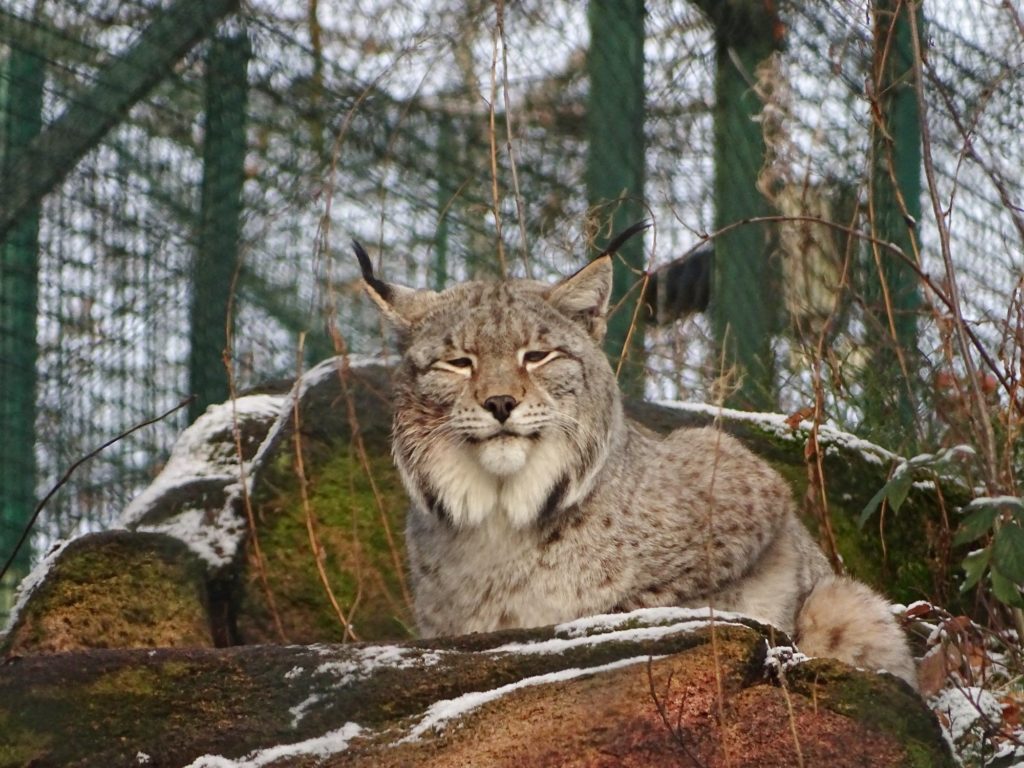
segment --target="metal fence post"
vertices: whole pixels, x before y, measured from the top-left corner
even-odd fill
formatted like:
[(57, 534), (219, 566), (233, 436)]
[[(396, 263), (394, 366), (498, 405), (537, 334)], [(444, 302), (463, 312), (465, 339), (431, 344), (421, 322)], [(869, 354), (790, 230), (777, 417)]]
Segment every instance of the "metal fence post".
[[(915, 259), (915, 241), (921, 214), (921, 151), (920, 118), (912, 71), (912, 33), (908, 15), (913, 4), (895, 0), (877, 0), (875, 4), (873, 81), (876, 104), (871, 137), (872, 159), (869, 213), (872, 236), (899, 246), (908, 258)], [(866, 436), (883, 441), (896, 450), (912, 445), (916, 422), (917, 366), (917, 316), (922, 304), (917, 275), (911, 267), (889, 251), (873, 245), (863, 275), (863, 292), (873, 326), (870, 330), (879, 341), (874, 347), (871, 364), (866, 369), (864, 408)]]
[(455, 136), (451, 118), (445, 114), (440, 121), (438, 131), (438, 145), (436, 149), (437, 177), (437, 191), (436, 204), (438, 217), (434, 240), (435, 251), (430, 280), (431, 285), (434, 290), (440, 291), (447, 287), (448, 273), (450, 207), (457, 191), (455, 187), (454, 180), (458, 172), (455, 155)]
[[(39, 261), (39, 205), (33, 205), (25, 210), (0, 243), (0, 506), (0, 562), (6, 559), (13, 550), (34, 510), (36, 473), (35, 452), (38, 275)], [(41, 131), (45, 62), (34, 50), (12, 46), (6, 63), (0, 108), (4, 123), (3, 168), (5, 177), (13, 159)], [(8, 613), (14, 585), (25, 575), (30, 561), (30, 548), (25, 546), (0, 586), (0, 618)]]
[[(697, 3), (715, 24), (716, 58), (714, 122), (714, 226), (716, 230), (753, 217), (769, 215), (773, 212), (756, 185), (765, 157), (765, 143), (760, 123), (755, 119), (764, 107), (753, 86), (757, 66), (782, 47), (782, 26), (772, 4), (755, 1), (720, 3), (715, 0), (702, 0)], [(769, 259), (775, 230), (765, 225), (743, 225), (724, 234), (715, 241), (715, 261), (710, 311), (718, 353), (716, 360), (726, 391), (725, 402), (734, 407), (768, 411), (777, 407), (771, 339), (777, 324), (774, 311), (779, 302), (770, 300), (772, 278)]]
[(197, 418), (209, 405), (227, 400), (229, 389), (224, 355), (229, 353), (229, 329), (233, 327), (231, 301), (239, 255), (243, 206), (242, 194), (245, 175), (247, 86), (247, 67), (251, 52), (249, 40), (243, 32), (213, 39), (207, 57), (205, 133), (203, 155), (203, 176), (197, 254), (193, 265), (189, 371), (191, 392), (197, 396), (190, 408), (190, 420)]
[[(642, 0), (590, 0), (588, 10), (590, 41), (587, 62), (590, 85), (586, 123), (589, 146), (586, 171), (588, 201), (602, 224), (611, 219), (611, 228), (601, 230), (606, 235), (620, 232), (647, 215), (643, 203), (645, 172), (644, 4)], [(636, 237), (626, 243), (615, 258), (615, 286), (611, 304), (617, 309), (609, 318), (606, 350), (615, 365), (629, 340), (620, 377), (622, 388), (632, 394), (642, 394), (644, 370), (643, 316), (634, 311), (641, 292), (636, 286), (645, 268), (643, 238)], [(636, 313), (637, 325), (629, 334)]]

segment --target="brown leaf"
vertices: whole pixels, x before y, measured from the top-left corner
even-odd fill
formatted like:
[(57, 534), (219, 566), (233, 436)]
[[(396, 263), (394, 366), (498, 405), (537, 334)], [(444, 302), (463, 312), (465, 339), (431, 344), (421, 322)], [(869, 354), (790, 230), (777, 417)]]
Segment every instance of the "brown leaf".
[(1021, 710), (1019, 702), (1011, 696), (1008, 696), (1001, 701), (1002, 717), (1002, 721), (1004, 728), (1009, 727), (1014, 728), (1020, 725), (1021, 721)]
[(933, 610), (933, 606), (929, 602), (921, 601), (907, 608), (904, 614), (907, 619), (914, 619), (928, 614)]
[(918, 662), (918, 683), (921, 695), (927, 699), (935, 695), (945, 687), (950, 667), (946, 649), (938, 647)]
[(801, 409), (789, 415), (786, 420), (786, 424), (794, 431), (799, 428), (800, 423), (805, 420), (809, 420), (814, 414), (814, 408), (809, 406)]
[(973, 622), (968, 616), (960, 615), (949, 619), (943, 622), (943, 628), (949, 636), (953, 636), (967, 634), (971, 629)]

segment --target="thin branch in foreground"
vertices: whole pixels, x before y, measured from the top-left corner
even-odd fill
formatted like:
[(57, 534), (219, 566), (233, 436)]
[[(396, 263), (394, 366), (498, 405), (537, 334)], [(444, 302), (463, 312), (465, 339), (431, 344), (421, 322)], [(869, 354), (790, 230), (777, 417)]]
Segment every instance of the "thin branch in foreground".
[(182, 400), (176, 405), (158, 416), (152, 418), (139, 423), (120, 433), (71, 464), (59, 480), (37, 504), (16, 545), (0, 571), (0, 579), (4, 578), (9, 571), (47, 502), (69, 481), (72, 475), (80, 466), (98, 455), (104, 450), (143, 428), (159, 422), (167, 418), (176, 412), (188, 406), (196, 399), (196, 395), (190, 395)]
[(525, 210), (525, 204), (520, 189), (517, 166), (514, 149), (509, 87), (508, 64), (508, 55), (505, 31), (504, 16), (505, 5), (503, 0), (496, 0), (497, 25), (497, 33), (501, 44), (502, 60), (502, 87), (505, 117), (506, 137), (506, 150), (510, 166), (513, 191), (520, 231), (522, 257), (526, 276), (531, 278)]
[[(492, 51), (490, 91), (488, 106), (488, 131), (491, 180), (492, 208), (495, 226), (497, 253), (502, 279), (508, 278), (508, 267), (505, 256), (501, 212), (501, 199), (499, 191), (497, 158), (498, 154), (495, 110), (498, 91), (497, 69), (499, 42), (499, 29), (497, 23), (492, 33)], [(498, 23), (503, 25), (503, 20), (500, 14)], [(503, 6), (499, 6), (499, 14), (503, 13)]]
[(238, 397), (236, 372), (234, 362), (234, 331), (238, 285), (243, 267), (243, 252), (239, 251), (228, 294), (228, 304), (225, 316), (225, 346), (222, 352), (222, 363), (225, 370), (231, 407), (232, 437), (238, 462), (240, 492), (252, 548), (253, 561), (258, 582), (263, 592), (278, 639), (283, 644), (287, 644), (287, 637), (267, 574), (266, 562), (260, 542), (242, 447), (242, 434), (239, 421), (237, 403)]
[(302, 357), (304, 350), (304, 334), (301, 333), (297, 350), (296, 379), (292, 408), (294, 459), (294, 467), (299, 486), (300, 496), (309, 545), (319, 579), (326, 595), (344, 631), (344, 637), (356, 641), (360, 639), (353, 628), (351, 619), (352, 610), (346, 615), (333, 591), (324, 563), (325, 551), (319, 540), (316, 528), (316, 523), (310, 498), (308, 477), (305, 468), (302, 437), (301, 406)]
[(704, 764), (692, 753), (684, 738), (684, 730), (681, 723), (682, 715), (682, 707), (680, 704), (677, 721), (675, 725), (671, 722), (665, 701), (670, 690), (674, 673), (670, 672), (666, 685), (664, 698), (659, 698), (656, 690), (653, 672), (653, 657), (649, 657), (647, 661), (647, 673), (650, 695), (660, 718), (673, 739), (690, 763), (697, 768), (705, 768)]

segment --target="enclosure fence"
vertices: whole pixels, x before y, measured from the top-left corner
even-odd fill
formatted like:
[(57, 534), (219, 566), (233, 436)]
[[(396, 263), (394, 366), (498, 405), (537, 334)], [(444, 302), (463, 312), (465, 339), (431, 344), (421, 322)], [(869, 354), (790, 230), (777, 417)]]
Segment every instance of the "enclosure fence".
[[(578, 268), (621, 228), (644, 217), (655, 225), (621, 254), (608, 348), (626, 389), (638, 394), (795, 411), (823, 398), (825, 418), (889, 443), (942, 441), (953, 427), (948, 383), (963, 375), (942, 317), (908, 260), (941, 283), (944, 233), (929, 214), (933, 188), (942, 207), (966, 319), (993, 354), (1013, 369), (1024, 257), (1024, 25), (1011, 3), (928, 2), (913, 20), (897, 0), (763, 3), (592, 1), (588, 3), (377, 0), (361, 3), (167, 0), (15, 0), (0, 10), (0, 239), (0, 560), (11, 551), (41, 497), (68, 467), (104, 441), (196, 394), (193, 406), (125, 438), (80, 468), (47, 505), (8, 585), (23, 573), (46, 541), (113, 523), (126, 502), (153, 478), (179, 431), (207, 406), (270, 379), (287, 378), (337, 352), (375, 356), (389, 345), (360, 291), (348, 241), (357, 237), (372, 251), (387, 279), (433, 288), (476, 277), (525, 276), (550, 279)], [(903, 262), (864, 234), (903, 248)], [(915, 43), (921, 85), (913, 82)]]

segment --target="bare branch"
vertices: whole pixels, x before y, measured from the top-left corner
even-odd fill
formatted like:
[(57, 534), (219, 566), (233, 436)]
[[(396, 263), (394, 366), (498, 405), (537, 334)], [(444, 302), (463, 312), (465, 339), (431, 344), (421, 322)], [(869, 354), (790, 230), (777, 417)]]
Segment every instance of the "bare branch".
[(157, 416), (139, 423), (120, 433), (79, 459), (72, 463), (57, 482), (37, 504), (16, 545), (0, 571), (0, 580), (5, 576), (13, 564), (21, 548), (24, 544), (47, 502), (67, 483), (75, 471), (82, 465), (98, 455), (107, 448), (122, 440), (140, 429), (162, 421), (178, 411), (189, 406), (195, 399), (196, 395), (191, 395), (181, 400), (177, 405)]

